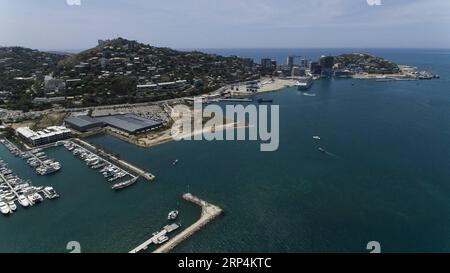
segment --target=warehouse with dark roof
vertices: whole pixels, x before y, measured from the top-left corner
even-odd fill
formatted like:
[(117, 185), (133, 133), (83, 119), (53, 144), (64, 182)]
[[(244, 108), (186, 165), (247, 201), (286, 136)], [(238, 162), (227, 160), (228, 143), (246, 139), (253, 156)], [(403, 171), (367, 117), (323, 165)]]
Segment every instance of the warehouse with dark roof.
[(65, 120), (65, 125), (70, 128), (74, 129), (81, 132), (85, 132), (93, 130), (104, 127), (107, 127), (111, 130), (121, 134), (128, 135), (135, 135), (143, 133), (160, 128), (162, 126), (162, 122), (146, 118), (141, 117), (134, 114), (118, 114), (116, 115), (112, 115), (95, 117), (83, 116), (70, 117)]
[(65, 126), (76, 130), (80, 132), (85, 132), (90, 131), (104, 127), (105, 124), (101, 121), (86, 115), (82, 115), (84, 116), (78, 116), (70, 117), (65, 119)]
[(132, 114), (121, 114), (117, 115), (106, 116), (98, 117), (94, 118), (103, 122), (114, 131), (122, 134), (133, 135), (144, 133), (162, 127), (162, 122), (153, 120), (145, 118)]

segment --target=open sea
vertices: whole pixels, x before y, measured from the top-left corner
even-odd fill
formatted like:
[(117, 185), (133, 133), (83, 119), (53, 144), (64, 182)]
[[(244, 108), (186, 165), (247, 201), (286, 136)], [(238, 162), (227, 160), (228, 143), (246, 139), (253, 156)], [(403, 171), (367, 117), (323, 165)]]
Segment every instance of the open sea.
[[(29, 209), (18, 208), (17, 212), (7, 217), (0, 216), (0, 252), (70, 252), (66, 248), (68, 241), (79, 241), (82, 252), (128, 252), (165, 225), (168, 211), (179, 209), (181, 225), (186, 228), (200, 216), (200, 208), (181, 199), (182, 194), (189, 191), (223, 208), (225, 213), (176, 248), (174, 252), (367, 252), (366, 246), (369, 241), (379, 241), (383, 252), (450, 252), (450, 50), (429, 49), (205, 49), (206, 52), (255, 58), (270, 57), (284, 63), (288, 54), (300, 55), (313, 60), (324, 54), (337, 54), (349, 52), (369, 52), (401, 64), (413, 65), (422, 70), (430, 70), (442, 76), (439, 80), (382, 82), (341, 79), (316, 81), (309, 92), (317, 96), (304, 96), (294, 88), (256, 96), (271, 99), (280, 106), (280, 146), (276, 152), (260, 152), (260, 141), (193, 141), (173, 142), (150, 148), (140, 148), (107, 135), (90, 137), (88, 141), (112, 151), (128, 161), (151, 171), (158, 178), (153, 183), (140, 179), (138, 184), (116, 193), (99, 173), (89, 168), (62, 147), (47, 149), (48, 156), (62, 162), (63, 169), (50, 177), (38, 177), (23, 159), (14, 157), (0, 144), (0, 155), (20, 177), (32, 180), (35, 185), (52, 185), (61, 196), (58, 200), (47, 200)], [(325, 148), (330, 154), (318, 153), (318, 146)], [(320, 143), (312, 139), (313, 135), (322, 136)], [(179, 165), (172, 165), (173, 159), (179, 159)]]

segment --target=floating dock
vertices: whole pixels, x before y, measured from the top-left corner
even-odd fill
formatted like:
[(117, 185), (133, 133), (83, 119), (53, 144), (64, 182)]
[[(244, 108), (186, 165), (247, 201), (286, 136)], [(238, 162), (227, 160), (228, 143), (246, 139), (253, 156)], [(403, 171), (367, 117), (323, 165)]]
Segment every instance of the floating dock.
[[(188, 238), (222, 213), (222, 209), (219, 207), (209, 203), (195, 196), (190, 193), (183, 194), (183, 199), (187, 201), (191, 202), (201, 207), (202, 210), (200, 219), (171, 239), (169, 240), (163, 245), (154, 251), (153, 253), (166, 253), (170, 251), (174, 248), (179, 244)], [(148, 240), (134, 249), (128, 253), (137, 253), (147, 249), (149, 245), (153, 242), (153, 237)], [(165, 227), (166, 232), (171, 229), (171, 225)]]
[[(167, 225), (160, 231), (157, 232), (152, 234), (153, 236), (149, 239), (134, 249), (129, 252), (130, 253), (137, 253), (145, 250), (152, 244), (160, 244), (166, 241), (169, 238), (165, 235), (179, 228), (180, 226), (179, 224), (173, 223), (174, 224)], [(165, 241), (161, 241), (161, 238), (165, 238)]]
[(154, 175), (147, 171), (137, 167), (129, 163), (110, 154), (109, 154), (102, 150), (80, 139), (76, 138), (75, 138), (71, 141), (75, 142), (81, 146), (100, 156), (113, 162), (124, 169), (127, 169), (146, 179), (150, 181), (154, 181), (155, 177)]

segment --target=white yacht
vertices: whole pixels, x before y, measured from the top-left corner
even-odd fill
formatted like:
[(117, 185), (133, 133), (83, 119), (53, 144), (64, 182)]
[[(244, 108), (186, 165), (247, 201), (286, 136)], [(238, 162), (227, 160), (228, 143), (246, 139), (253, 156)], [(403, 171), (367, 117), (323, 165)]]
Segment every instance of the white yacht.
[(24, 195), (20, 195), (18, 198), (18, 200), (19, 204), (23, 206), (24, 207), (28, 207), (30, 204), (28, 200)]
[(305, 76), (307, 77), (300, 77), (298, 81), (297, 82), (296, 87), (297, 85), (298, 90), (307, 90), (312, 86), (313, 82), (313, 78), (309, 76)]
[(317, 140), (321, 140), (320, 136), (313, 136), (313, 139)]
[(2, 202), (0, 202), (0, 212), (5, 215), (10, 213), (11, 211), (9, 207), (6, 203)]
[(178, 214), (178, 210), (173, 210), (175, 211), (171, 211), (168, 215), (168, 220), (175, 220), (177, 218)]
[(17, 207), (14, 201), (10, 201), (9, 203), (8, 201), (8, 205), (12, 212), (17, 210)]

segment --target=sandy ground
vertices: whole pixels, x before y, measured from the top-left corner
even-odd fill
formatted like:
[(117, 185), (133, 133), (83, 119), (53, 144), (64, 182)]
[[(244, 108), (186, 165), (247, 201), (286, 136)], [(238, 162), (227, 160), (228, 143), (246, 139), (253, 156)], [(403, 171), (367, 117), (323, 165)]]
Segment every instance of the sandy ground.
[[(296, 79), (289, 79), (273, 78), (268, 77), (260, 79), (260, 87), (256, 93), (261, 93), (278, 91), (287, 87), (290, 87), (295, 85), (297, 81)], [(245, 97), (254, 95), (255, 93), (247, 91), (245, 82), (238, 84), (234, 85), (234, 90), (231, 89), (231, 85), (224, 89), (229, 92), (234, 96), (241, 97), (239, 96)]]
[[(137, 145), (145, 147), (150, 147), (173, 141), (175, 140), (172, 135), (172, 129), (170, 128), (158, 133), (152, 133), (145, 136), (139, 137), (133, 142)], [(177, 136), (180, 138), (186, 139), (193, 138), (193, 136), (200, 134), (204, 134), (221, 131), (227, 130), (233, 128), (244, 128), (249, 127), (244, 124), (231, 122), (215, 127), (215, 128), (211, 126), (202, 128), (204, 129), (194, 130), (193, 132), (184, 134)]]
[(296, 84), (297, 80), (293, 79), (283, 79), (275, 78), (271, 81), (270, 78), (266, 78), (261, 80), (261, 88), (257, 90), (259, 91), (256, 93), (270, 92), (277, 91), (285, 88), (288, 87), (294, 86)]

